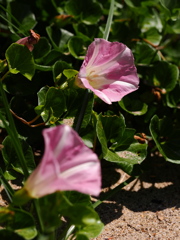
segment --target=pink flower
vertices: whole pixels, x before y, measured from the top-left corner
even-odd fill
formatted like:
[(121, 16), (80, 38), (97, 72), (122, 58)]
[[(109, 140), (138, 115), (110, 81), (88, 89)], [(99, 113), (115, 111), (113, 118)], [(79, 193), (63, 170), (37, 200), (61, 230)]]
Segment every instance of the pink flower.
[(23, 38), (19, 39), (16, 43), (24, 45), (31, 51), (34, 49), (34, 44), (35, 44), (39, 41), (40, 37), (40, 35), (36, 33), (32, 30), (30, 30), (30, 36), (28, 37)]
[(92, 152), (92, 150), (85, 146), (83, 142), (76, 132), (70, 127), (66, 125), (59, 125), (59, 126), (50, 128), (43, 131), (43, 135), (45, 140), (45, 151), (42, 160), (36, 169), (34, 170), (25, 183), (23, 191), (28, 192), (28, 195), (33, 198), (37, 198), (59, 191), (73, 190), (81, 192), (86, 194), (90, 194), (96, 196), (100, 193), (101, 183), (100, 163), (98, 159), (96, 154)]
[(91, 90), (96, 95), (108, 104), (119, 101), (126, 95), (138, 89), (139, 79), (137, 75), (137, 71), (134, 63), (134, 59), (131, 50), (125, 45), (121, 43), (117, 42), (110, 42), (103, 39), (95, 39), (88, 48), (87, 54), (78, 74), (76, 78), (75, 84), (82, 88), (86, 88)]

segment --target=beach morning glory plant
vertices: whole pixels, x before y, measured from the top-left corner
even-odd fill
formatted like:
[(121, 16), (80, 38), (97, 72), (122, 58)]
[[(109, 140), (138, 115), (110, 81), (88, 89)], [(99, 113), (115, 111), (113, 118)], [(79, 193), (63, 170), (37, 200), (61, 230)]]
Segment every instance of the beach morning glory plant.
[(106, 103), (109, 104), (119, 101), (126, 95), (138, 89), (139, 79), (137, 75), (137, 71), (134, 64), (134, 60), (133, 55), (130, 49), (125, 45), (121, 43), (117, 42), (110, 42), (103, 39), (97, 38), (92, 42), (88, 48), (87, 53), (79, 72), (76, 78), (75, 83), (78, 87), (90, 89), (96, 95)]
[(45, 142), (45, 151), (42, 159), (38, 167), (34, 170), (25, 183), (23, 188), (20, 190), (22, 195), (25, 193), (27, 195), (31, 198), (39, 198), (57, 191), (65, 191), (72, 190), (91, 195), (98, 196), (100, 192), (101, 186), (101, 176), (100, 163), (96, 154), (90, 149), (86, 146), (76, 132), (72, 128), (67, 125), (61, 125), (43, 130), (43, 135)]

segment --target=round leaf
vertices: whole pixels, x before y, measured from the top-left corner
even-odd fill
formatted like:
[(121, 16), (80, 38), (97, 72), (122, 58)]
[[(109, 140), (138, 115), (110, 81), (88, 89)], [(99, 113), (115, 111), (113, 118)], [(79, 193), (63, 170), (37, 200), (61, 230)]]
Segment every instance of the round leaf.
[(12, 74), (16, 74), (19, 73), (19, 72), (29, 80), (31, 80), (35, 72), (35, 70), (34, 61), (31, 53), (26, 46), (25, 46), (18, 44), (14, 43), (7, 49), (6, 54), (6, 58), (8, 62), (9, 69)]
[(38, 43), (34, 45), (33, 54), (34, 58), (37, 59), (41, 58), (47, 55), (50, 51), (51, 50), (51, 46), (47, 39), (48, 38), (42, 37), (41, 37)]
[(137, 99), (132, 99), (128, 96), (126, 96), (119, 102), (118, 102), (121, 108), (127, 112), (133, 115), (138, 116), (142, 115), (146, 113), (148, 108), (148, 105), (144, 103)]
[(156, 114), (152, 119), (150, 125), (150, 131), (154, 141), (155, 141), (157, 147), (160, 152), (167, 161), (175, 163), (180, 164), (180, 150), (179, 146), (180, 138), (180, 129), (172, 129), (170, 128), (171, 124), (168, 119), (165, 118), (160, 120)]
[(166, 90), (167, 91), (171, 91), (176, 85), (179, 75), (179, 70), (177, 66), (173, 64), (166, 62), (162, 61), (164, 62), (159, 62), (155, 65), (154, 70), (154, 84), (156, 87), (165, 88)]
[(80, 59), (84, 59), (84, 57), (82, 57), (82, 55), (84, 52), (83, 48), (83, 44), (84, 42), (82, 38), (78, 37), (72, 37), (69, 41), (68, 43), (68, 47), (70, 52), (75, 58)]

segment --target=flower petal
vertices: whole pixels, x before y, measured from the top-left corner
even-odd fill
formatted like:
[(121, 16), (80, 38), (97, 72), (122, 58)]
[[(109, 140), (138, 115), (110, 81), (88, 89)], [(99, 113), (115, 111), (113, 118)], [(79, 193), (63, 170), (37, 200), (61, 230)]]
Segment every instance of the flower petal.
[(107, 41), (103, 39), (95, 39), (94, 43), (91, 43), (88, 49), (87, 54), (83, 63), (81, 67), (75, 83), (82, 88), (87, 88), (91, 90), (100, 98), (104, 101), (109, 104), (116, 101), (120, 101), (122, 97), (133, 91), (138, 90), (139, 79), (137, 75), (136, 67), (134, 65), (134, 59), (131, 50), (125, 45), (121, 43), (117, 42), (112, 43)]
[(83, 142), (76, 132), (73, 129), (66, 125), (61, 125), (56, 127), (50, 128), (43, 131), (43, 135), (45, 140), (45, 150), (43, 158), (41, 162), (38, 166), (29, 177), (25, 184), (25, 188), (29, 193), (30, 196), (35, 198), (40, 197), (58, 191), (73, 190), (78, 191), (83, 193), (97, 196), (100, 192), (101, 182), (100, 163), (98, 159), (96, 154), (92, 152), (92, 150), (85, 146)]

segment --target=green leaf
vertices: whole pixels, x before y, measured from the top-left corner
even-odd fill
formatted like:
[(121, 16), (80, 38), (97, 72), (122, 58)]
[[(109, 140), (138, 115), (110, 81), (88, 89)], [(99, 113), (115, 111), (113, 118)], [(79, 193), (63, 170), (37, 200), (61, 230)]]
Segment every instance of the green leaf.
[(10, 45), (10, 46), (6, 51), (6, 58), (8, 62), (9, 69), (12, 74), (16, 74), (20, 72), (21, 74), (29, 80), (31, 80), (35, 72), (35, 70), (34, 61), (31, 53), (26, 46), (14, 43), (15, 44)]
[(114, 132), (113, 136), (114, 140), (114, 144), (110, 145), (110, 147), (108, 147), (108, 139), (111, 134), (109, 136), (108, 128), (103, 126), (105, 125), (104, 124), (102, 120), (101, 122), (101, 117), (99, 117), (97, 123), (96, 129), (97, 135), (98, 138), (102, 148), (103, 158), (108, 161), (113, 162), (117, 164), (127, 173), (131, 175), (134, 169), (134, 165), (138, 165), (145, 159), (147, 152), (147, 144), (141, 144), (137, 142), (134, 138), (134, 132), (136, 132), (132, 129), (125, 129), (125, 126), (123, 120), (121, 124), (119, 122), (119, 130), (117, 130), (117, 128), (118, 120), (114, 127), (114, 124), (112, 120), (112, 125), (110, 128), (110, 121), (108, 125), (110, 130), (114, 128)]
[(154, 9), (156, 8), (152, 8), (152, 10), (153, 14), (147, 13), (144, 16), (142, 23), (141, 31), (144, 32), (145, 32), (152, 28), (156, 28), (159, 32), (161, 32), (163, 28), (163, 24), (162, 24), (160, 16), (156, 10)]
[[(88, 124), (90, 121), (92, 114), (92, 112), (94, 104), (94, 95), (93, 93), (89, 93), (89, 98), (88, 102), (84, 116), (81, 126), (81, 128), (86, 128)], [(76, 123), (76, 121), (78, 116), (76, 116), (74, 123), (75, 125)]]
[(42, 116), (43, 120), (46, 121), (48, 119), (49, 115), (49, 111), (44, 111), (44, 107), (46, 99), (46, 95), (49, 88), (50, 87), (44, 86), (46, 87), (41, 88), (37, 94), (38, 98), (38, 106), (34, 107), (36, 108), (34, 109), (37, 114)]
[(172, 1), (168, 0), (160, 0), (161, 3), (163, 7), (166, 7), (164, 8), (168, 9), (173, 12), (173, 10), (178, 9), (180, 8), (180, 2), (177, 0)]
[[(45, 233), (49, 233), (54, 231), (60, 226), (62, 222), (59, 215), (61, 214), (62, 217), (61, 208), (67, 208), (72, 205), (70, 202), (66, 201), (66, 199), (63, 192), (55, 192), (57, 193), (50, 194), (41, 198), (37, 200), (39, 205), (41, 206), (41, 218), (43, 223), (45, 227)], [(51, 211), (47, 211), (47, 209), (51, 209)]]
[(55, 63), (55, 62), (59, 61), (59, 59), (63, 60), (67, 58), (67, 56), (60, 52), (59, 49), (57, 50), (54, 49), (50, 51), (43, 59), (44, 66), (45, 65), (54, 65)]
[(83, 60), (84, 58), (85, 52), (83, 48), (84, 42), (82, 38), (81, 37), (77, 37), (75, 36), (71, 38), (70, 39), (68, 43), (68, 47), (69, 51), (72, 55), (73, 56), (78, 59)]
[(149, 45), (145, 43), (140, 43), (140, 42), (136, 44), (135, 53), (135, 58), (137, 63), (140, 64), (145, 64), (149, 65), (149, 64), (160, 60), (160, 58), (155, 49)]
[(137, 116), (143, 115), (147, 112), (148, 108), (148, 105), (144, 103), (138, 99), (131, 98), (130, 96), (125, 96), (122, 100), (118, 102), (118, 103), (122, 109), (131, 114)]
[(147, 40), (151, 43), (158, 46), (159, 45), (162, 38), (162, 36), (158, 31), (156, 28), (150, 28), (149, 30), (144, 33), (146, 40)]
[(136, 8), (131, 0), (124, 0), (124, 1), (128, 6), (132, 8)]
[(86, 236), (86, 232), (85, 234), (81, 233), (78, 233), (76, 236), (76, 240), (89, 240), (89, 237)]
[(59, 118), (64, 112), (66, 108), (66, 104), (64, 95), (62, 90), (61, 89), (57, 89), (53, 87), (51, 87), (47, 92), (46, 96), (45, 109), (46, 110), (52, 109), (52, 113), (54, 117)]
[[(37, 231), (35, 227), (35, 223), (33, 218), (32, 215), (27, 212), (23, 210), (10, 207), (5, 209), (4, 208), (0, 208), (0, 223), (2, 224), (6, 224), (6, 225), (9, 229), (13, 230), (25, 239), (28, 240), (32, 239), (37, 236)], [(1, 237), (1, 233), (0, 235)]]
[(44, 121), (46, 121), (49, 119), (50, 122), (53, 123), (57, 121), (59, 119), (66, 109), (66, 100), (64, 95), (63, 90), (52, 87), (51, 88), (43, 87), (38, 93), (38, 105), (35, 109), (36, 112), (41, 115)]
[(105, 135), (106, 135), (106, 140), (112, 143), (116, 142), (122, 137), (125, 130), (125, 121), (123, 115), (117, 116), (116, 115), (112, 116), (109, 111), (108, 113), (106, 113), (109, 115), (101, 115), (100, 113), (98, 121), (101, 121)]
[(25, 238), (23, 239), (29, 240), (34, 239), (37, 235), (37, 230), (35, 226), (30, 227), (21, 229), (17, 229), (15, 232), (19, 234), (21, 236)]
[(32, 54), (33, 52), (34, 59), (39, 59), (44, 57), (50, 52), (51, 48), (51, 46), (48, 40), (46, 39), (48, 38), (42, 37), (41, 37), (37, 44), (34, 45), (34, 48)]
[(86, 240), (93, 239), (99, 235), (102, 231), (104, 227), (104, 225), (101, 221), (97, 221), (96, 224), (91, 225), (83, 227), (82, 229), (77, 232), (76, 237), (77, 240)]
[(51, 41), (53, 46), (55, 49), (56, 50), (62, 52), (66, 50), (68, 41), (73, 35), (72, 33), (64, 29), (60, 29), (55, 27), (56, 26), (48, 26), (46, 29), (48, 35)]
[[(7, 136), (4, 140), (2, 144), (3, 144), (2, 154), (6, 165), (7, 170), (10, 169), (12, 169), (20, 173), (24, 174), (22, 169), (19, 163), (19, 160), (15, 150), (12, 143), (10, 136)], [(36, 167), (34, 160), (34, 156), (31, 147), (22, 139), (20, 139), (22, 147), (23, 152), (25, 157), (27, 167), (30, 174)]]
[(77, 1), (75, 0), (68, 0), (65, 5), (65, 9), (68, 14), (72, 15), (76, 18), (82, 21), (86, 24), (94, 24), (98, 22), (99, 21), (102, 14), (102, 11), (101, 6), (99, 3), (89, 0), (83, 1), (85, 0), (79, 0), (77, 5)]
[(63, 72), (63, 74), (68, 78), (66, 79), (74, 78), (78, 73), (78, 71), (73, 69), (65, 69)]
[(166, 2), (169, 2), (169, 0), (168, 1), (166, 0), (160, 0), (160, 4), (162, 5), (163, 9), (165, 12), (166, 19), (170, 18), (171, 14), (170, 9), (169, 9), (167, 5), (166, 7)]
[(171, 108), (179, 108), (180, 100), (180, 93), (179, 95), (180, 91), (180, 87), (179, 83), (178, 83), (173, 90), (166, 94), (166, 98), (167, 106)]
[[(8, 2), (8, 5), (7, 10), (12, 14), (7, 14), (8, 18), (9, 21), (17, 26), (19, 29), (20, 30), (24, 32), (25, 31), (29, 31), (29, 30), (34, 28), (37, 22), (36, 23), (35, 15), (31, 12), (30, 7), (30, 5), (15, 1), (10, 1), (12, 2)], [(14, 27), (10, 24), (9, 23), (9, 27), (12, 32), (16, 34), (17, 30), (13, 28)]]
[(38, 105), (45, 105), (47, 90), (48, 92), (49, 87), (45, 86), (46, 87), (41, 88), (37, 94), (38, 96)]
[(101, 223), (102, 224), (96, 211), (91, 207), (87, 206), (83, 204), (76, 204), (72, 206), (62, 210), (62, 214), (70, 219), (71, 223), (72, 224), (76, 226), (93, 226), (99, 223)]
[(7, 64), (6, 60), (1, 60), (0, 58), (0, 73), (1, 73), (6, 69), (7, 65)]
[(68, 191), (64, 192), (64, 193), (66, 197), (71, 203), (76, 204), (81, 204), (87, 206), (91, 206), (92, 208), (92, 204), (90, 196), (79, 192), (73, 191)]
[[(55, 62), (54, 66), (53, 67), (53, 74), (54, 82), (58, 84), (58, 85), (62, 85), (65, 81), (66, 83), (66, 79), (68, 78), (70, 77), (68, 77), (64, 74), (64, 70), (67, 69), (69, 69), (66, 71), (71, 71), (71, 65), (64, 61), (60, 61), (62, 60)], [(74, 71), (73, 69), (72, 71)]]
[(177, 66), (173, 64), (166, 62), (162, 61), (164, 62), (158, 62), (154, 67), (154, 80), (153, 78), (154, 84), (157, 88), (158, 87), (166, 89), (167, 92), (171, 91), (176, 86), (178, 78), (179, 78), (179, 70)]
[(156, 114), (151, 120), (150, 127), (150, 131), (154, 141), (155, 141), (157, 147), (160, 152), (166, 160), (167, 161), (172, 162), (178, 164), (180, 164), (180, 150), (179, 146), (180, 138), (180, 129), (173, 128), (171, 123), (168, 118), (161, 119), (160, 120)]
[(31, 81), (30, 81), (22, 75), (20, 73), (18, 74), (11, 74), (6, 77), (3, 81), (3, 86), (6, 91), (11, 94), (17, 96), (27, 96), (29, 95), (36, 94), (39, 89), (41, 86), (44, 79), (40, 78), (40, 74), (36, 73), (32, 79)]
[(116, 152), (109, 150), (107, 152), (105, 156), (104, 157), (107, 161), (115, 163), (123, 169), (127, 174), (132, 175), (134, 168), (135, 165), (140, 165), (146, 157), (147, 153), (147, 144), (142, 144), (135, 142), (130, 145), (130, 147), (125, 150), (121, 151), (116, 151)]

